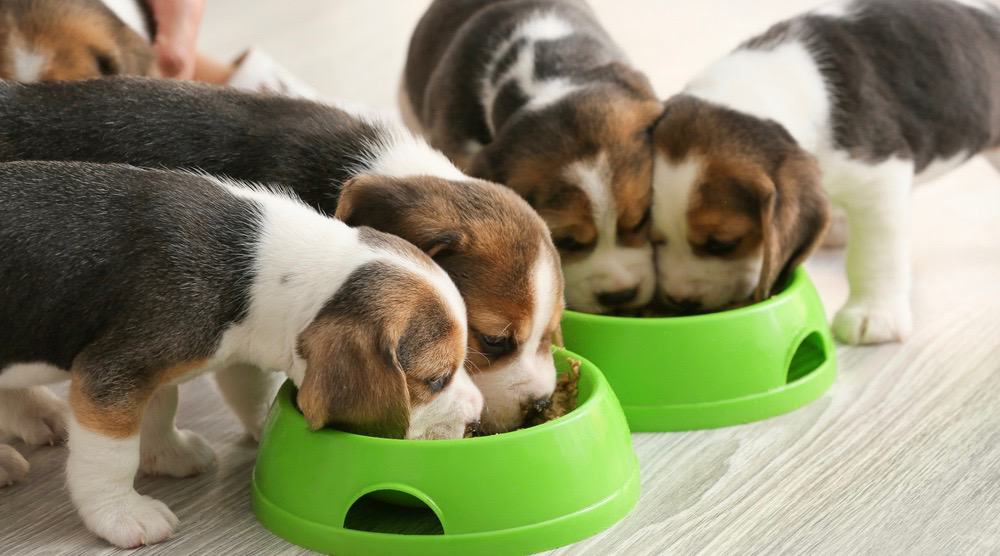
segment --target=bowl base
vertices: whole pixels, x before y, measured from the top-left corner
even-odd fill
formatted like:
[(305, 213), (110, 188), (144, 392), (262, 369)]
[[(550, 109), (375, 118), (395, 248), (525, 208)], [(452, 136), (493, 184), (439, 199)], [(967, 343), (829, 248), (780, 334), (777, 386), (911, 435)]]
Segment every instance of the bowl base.
[(802, 373), (796, 378), (797, 367), (793, 366), (789, 372), (790, 382), (780, 387), (761, 393), (738, 398), (701, 403), (654, 406), (622, 406), (632, 432), (675, 432), (724, 427), (752, 422), (780, 415), (799, 408), (817, 399), (833, 384), (836, 374), (836, 360), (830, 357), (812, 370)]
[(619, 490), (603, 500), (578, 512), (548, 521), (511, 529), (467, 534), (410, 534), (375, 532), (338, 527), (302, 519), (272, 503), (262, 494), (254, 478), (251, 486), (253, 510), (259, 520), (268, 530), (302, 547), (329, 554), (404, 555), (492, 555), (533, 553), (555, 548), (581, 540), (606, 529), (620, 520), (632, 510), (638, 500), (640, 483), (637, 462), (630, 480)]

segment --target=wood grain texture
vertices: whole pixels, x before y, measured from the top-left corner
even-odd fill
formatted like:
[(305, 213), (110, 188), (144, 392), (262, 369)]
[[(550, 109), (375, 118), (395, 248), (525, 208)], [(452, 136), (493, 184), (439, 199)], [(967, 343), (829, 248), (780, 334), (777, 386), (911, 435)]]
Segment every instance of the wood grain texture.
[[(643, 494), (635, 511), (610, 531), (554, 552), (567, 555), (736, 553), (885, 554), (1000, 553), (1000, 177), (979, 159), (914, 194), (915, 333), (905, 345), (838, 349), (841, 374), (829, 393), (806, 408), (760, 423), (718, 430), (669, 434), (637, 434), (633, 437), (642, 468)], [(203, 41), (206, 51), (228, 56), (248, 45), (258, 45), (329, 96), (366, 101), (376, 107), (391, 108), (410, 30), (426, 4), (423, 0), (366, 0), (271, 2), (209, 1)], [(166, 501), (183, 521), (177, 536), (165, 544), (140, 550), (139, 554), (307, 554), (265, 531), (250, 514), (248, 486), (255, 451), (208, 381), (200, 379), (181, 387), (180, 424), (207, 437), (220, 453), (217, 471), (194, 479), (139, 479), (138, 490)], [(665, 97), (696, 70), (770, 23), (814, 4), (796, 0), (762, 0), (758, 2), (654, 0), (592, 0), (608, 27)], [(68, 500), (63, 481), (64, 447), (27, 449), (18, 444), (33, 466), (28, 481), (0, 492), (0, 555), (117, 554), (83, 528)], [(847, 293), (840, 252), (821, 252), (808, 265), (831, 315)]]

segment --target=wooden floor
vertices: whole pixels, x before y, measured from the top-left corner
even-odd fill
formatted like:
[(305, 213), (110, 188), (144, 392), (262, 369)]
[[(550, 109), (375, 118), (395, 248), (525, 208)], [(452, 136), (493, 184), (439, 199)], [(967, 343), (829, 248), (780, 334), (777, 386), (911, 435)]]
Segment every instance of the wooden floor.
[[(808, 407), (765, 422), (719, 430), (670, 434), (636, 434), (633, 438), (642, 468), (642, 496), (634, 513), (607, 532), (556, 552), (562, 554), (808, 553), (813, 554), (979, 554), (1000, 552), (1000, 176), (978, 160), (915, 193), (915, 332), (907, 344), (868, 348), (839, 348), (841, 374), (829, 393)], [(211, 0), (203, 43), (208, 51), (229, 57), (248, 44), (259, 45), (327, 94), (391, 108), (409, 32), (425, 3), (414, 0), (297, 0), (293, 3)], [(163, 545), (142, 549), (141, 554), (297, 554), (306, 552), (269, 534), (256, 523), (249, 510), (248, 487), (254, 452), (208, 382), (200, 380), (182, 387), (181, 424), (206, 436), (217, 448), (220, 463), (215, 473), (188, 480), (140, 479), (137, 489), (166, 501), (183, 521), (177, 536)], [(598, 10), (639, 67), (646, 69), (663, 96), (679, 87), (687, 76), (749, 35), (810, 3), (794, 0), (733, 1), (594, 0)], [(33, 467), (28, 481), (0, 492), (0, 554), (102, 554), (115, 552), (86, 532), (69, 504), (62, 476), (65, 448), (23, 449)], [(846, 296), (840, 253), (824, 251), (808, 264), (831, 313)]]

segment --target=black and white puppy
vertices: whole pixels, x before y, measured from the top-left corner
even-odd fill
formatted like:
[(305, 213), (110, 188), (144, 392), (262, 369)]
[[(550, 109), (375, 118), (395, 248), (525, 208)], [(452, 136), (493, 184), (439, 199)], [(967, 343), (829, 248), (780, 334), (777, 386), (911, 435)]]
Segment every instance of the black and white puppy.
[[(221, 89), (214, 87), (137, 78), (113, 78), (83, 82), (22, 85), (0, 83), (0, 160), (76, 160), (126, 163), (141, 166), (194, 169), (238, 179), (287, 187), (306, 203), (353, 226), (364, 225), (402, 237), (432, 256), (454, 280), (468, 308), (470, 371), (487, 400), (481, 428), (490, 433), (511, 430), (522, 424), (524, 406), (549, 398), (554, 388), (555, 371), (549, 349), (557, 333), (562, 309), (563, 286), (558, 257), (543, 221), (522, 199), (503, 186), (465, 176), (441, 154), (398, 125), (307, 101)], [(247, 423), (253, 434), (260, 426)]]
[[(123, 548), (167, 539), (178, 521), (166, 506), (133, 490), (137, 470), (182, 477), (209, 467), (215, 456), (202, 438), (174, 427), (178, 383), (209, 370), (230, 374), (222, 384), (235, 383), (246, 366), (283, 372), (299, 387), (298, 404), (311, 427), (333, 426), (362, 433), (399, 438), (459, 438), (482, 411), (483, 398), (465, 371), (466, 319), (464, 302), (448, 276), (428, 256), (400, 238), (366, 228), (351, 228), (284, 195), (192, 174), (83, 163), (20, 162), (0, 165), (0, 388), (0, 408), (10, 413), (12, 404), (24, 410), (6, 420), (28, 430), (40, 428), (46, 412), (31, 411), (32, 387), (70, 377), (68, 488), (79, 513), (92, 532)], [(19, 472), (24, 460), (10, 464), (10, 452), (0, 452), (0, 473)]]
[(547, 223), (562, 257), (568, 307), (582, 311), (601, 312), (644, 305), (652, 299), (655, 284), (653, 254), (648, 235), (651, 194), (652, 150), (648, 130), (662, 110), (645, 76), (628, 65), (626, 58), (597, 20), (589, 6), (581, 1), (549, 0), (436, 0), (422, 17), (411, 39), (400, 101), (403, 118), (460, 166), (475, 176), (504, 183), (528, 200)]
[(835, 336), (846, 343), (876, 343), (903, 339), (911, 329), (909, 239), (909, 193), (914, 182), (928, 180), (978, 154), (1000, 148), (1000, 10), (987, 2), (942, 0), (857, 0), (832, 4), (778, 24), (709, 67), (680, 94), (666, 101), (666, 113), (655, 129), (654, 235), (660, 242), (657, 252), (659, 286), (667, 302), (688, 310), (705, 311), (764, 297), (815, 248), (829, 222), (828, 198), (847, 213), (849, 237), (847, 256), (850, 298), (834, 319)]

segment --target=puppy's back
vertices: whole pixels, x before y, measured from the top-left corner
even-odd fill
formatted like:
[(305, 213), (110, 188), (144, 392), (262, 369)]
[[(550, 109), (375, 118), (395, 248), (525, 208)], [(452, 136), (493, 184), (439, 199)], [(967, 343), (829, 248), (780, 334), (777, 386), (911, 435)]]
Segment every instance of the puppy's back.
[[(156, 322), (191, 322), (190, 336), (203, 336), (191, 344), (198, 348), (219, 332), (211, 326), (241, 320), (247, 306), (262, 212), (254, 202), (236, 197), (207, 178), (191, 174), (81, 163), (17, 162), (0, 165), (0, 303), (0, 369), (8, 361), (45, 360), (67, 369), (78, 352), (106, 330), (142, 324), (142, 331), (155, 336)], [(165, 337), (148, 338), (152, 341), (179, 342), (163, 329)], [(206, 323), (206, 329), (197, 331), (198, 323)]]

